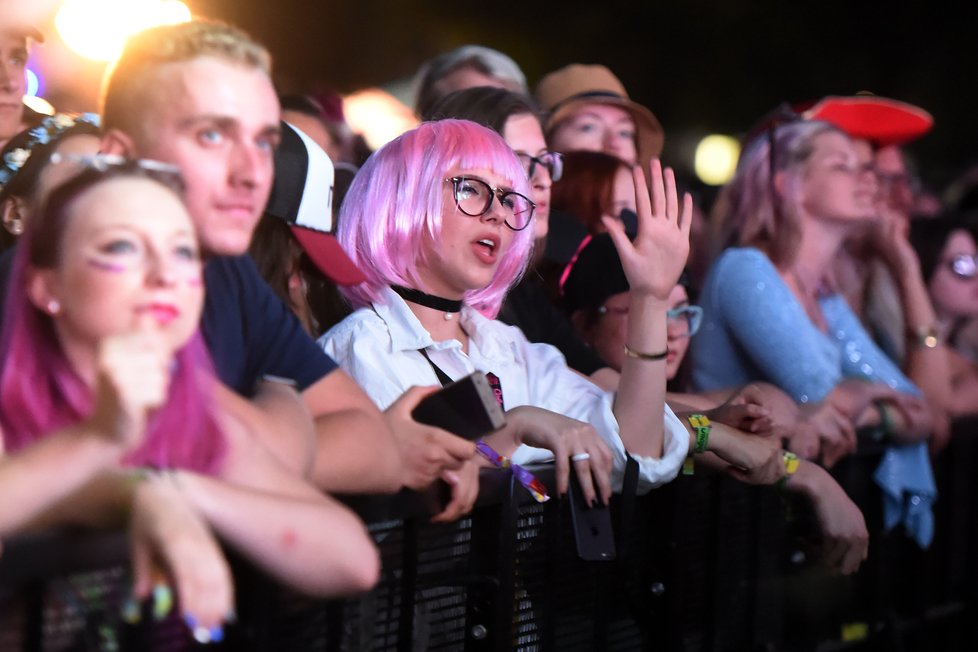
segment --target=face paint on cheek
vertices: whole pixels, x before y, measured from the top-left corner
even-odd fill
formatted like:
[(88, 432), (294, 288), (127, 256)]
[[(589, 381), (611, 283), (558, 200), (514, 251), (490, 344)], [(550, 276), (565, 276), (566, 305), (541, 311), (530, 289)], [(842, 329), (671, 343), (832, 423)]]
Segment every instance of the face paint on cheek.
[(89, 258), (86, 262), (91, 267), (104, 271), (115, 273), (121, 273), (126, 271), (126, 266), (93, 258)]
[(198, 288), (202, 287), (203, 283), (201, 275), (195, 275), (187, 278), (187, 285), (192, 288)]

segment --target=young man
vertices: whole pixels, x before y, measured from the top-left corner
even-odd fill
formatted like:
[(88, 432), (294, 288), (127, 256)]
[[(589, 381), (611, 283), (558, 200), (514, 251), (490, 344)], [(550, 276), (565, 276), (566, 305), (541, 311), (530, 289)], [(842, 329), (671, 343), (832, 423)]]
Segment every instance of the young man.
[(22, 100), (26, 89), (26, 67), (28, 56), (28, 38), (42, 43), (43, 39), (36, 29), (18, 24), (0, 25), (0, 149), (13, 136), (23, 130), (38, 123), (41, 116), (24, 105)]
[[(239, 394), (250, 395), (256, 388), (255, 403), (266, 408), (264, 413), (247, 405), (238, 405), (251, 418), (272, 418), (282, 388), (261, 381), (270, 376), (295, 382), (317, 428), (311, 478), (325, 490), (343, 492), (385, 492), (400, 489), (403, 471), (389, 424), (362, 390), (323, 353), (302, 330), (298, 322), (260, 278), (252, 260), (243, 255), (266, 202), (273, 178), (272, 156), (279, 137), (279, 106), (270, 77), (269, 53), (243, 33), (224, 24), (196, 21), (179, 25), (151, 29), (132, 38), (106, 79), (103, 91), (103, 153), (163, 161), (181, 167), (187, 184), (186, 199), (208, 261), (205, 273), (207, 300), (202, 328), (222, 381)], [(281, 424), (281, 439), (268, 443), (271, 450), (296, 470), (308, 469), (310, 449), (300, 424)]]

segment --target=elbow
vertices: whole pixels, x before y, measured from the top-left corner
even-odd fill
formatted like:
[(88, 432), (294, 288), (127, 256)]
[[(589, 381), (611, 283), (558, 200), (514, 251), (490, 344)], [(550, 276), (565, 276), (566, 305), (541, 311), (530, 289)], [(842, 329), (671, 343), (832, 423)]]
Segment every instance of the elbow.
[(364, 593), (374, 588), (380, 580), (381, 568), (381, 561), (379, 551), (371, 540), (368, 545), (364, 547), (361, 561), (350, 569), (350, 592), (355, 593)]
[(367, 592), (374, 588), (380, 580), (381, 562), (379, 551), (372, 541), (367, 537), (364, 541), (351, 550), (335, 563), (325, 566), (323, 575), (310, 574), (304, 578), (309, 584), (295, 587), (311, 596), (319, 598), (331, 598), (351, 596)]

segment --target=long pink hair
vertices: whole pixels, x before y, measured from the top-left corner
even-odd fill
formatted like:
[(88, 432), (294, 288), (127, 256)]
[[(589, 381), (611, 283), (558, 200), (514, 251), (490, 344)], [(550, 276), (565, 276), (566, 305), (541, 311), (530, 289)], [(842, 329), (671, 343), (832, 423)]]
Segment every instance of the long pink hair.
[[(515, 191), (530, 197), (529, 182), (525, 171), (516, 155), (496, 132), (466, 120), (443, 120), (425, 123), (392, 141), (373, 154), (357, 174), (345, 198), (339, 220), (337, 237), (342, 246), (369, 280), (359, 285), (339, 289), (355, 309), (381, 300), (381, 289), (390, 285), (400, 285), (424, 291), (417, 273), (419, 257), (425, 235), (437, 243), (441, 225), (443, 189), (446, 176), (453, 169), (488, 169), (501, 176)], [(464, 302), (492, 318), (497, 314), (507, 291), (519, 279), (526, 267), (534, 232), (531, 226), (515, 233), (510, 246), (504, 253), (488, 287), (467, 291)]]
[[(4, 313), (3, 328), (0, 338), (3, 354), (0, 364), (0, 425), (6, 451), (12, 452), (24, 447), (56, 430), (85, 420), (93, 410), (93, 393), (71, 366), (60, 345), (51, 317), (33, 304), (26, 291), (28, 268), (53, 268), (59, 263), (65, 244), (63, 237), (68, 220), (74, 217), (72, 207), (80, 196), (105, 180), (122, 176), (139, 176), (154, 179), (179, 194), (179, 176), (167, 181), (132, 164), (103, 171), (88, 168), (53, 191), (44, 209), (32, 217), (15, 256)], [(128, 466), (177, 467), (212, 474), (218, 471), (227, 445), (212, 408), (213, 368), (200, 333), (196, 331), (192, 337), (174, 356), (173, 370), (166, 404), (150, 416), (144, 442), (122, 460)]]

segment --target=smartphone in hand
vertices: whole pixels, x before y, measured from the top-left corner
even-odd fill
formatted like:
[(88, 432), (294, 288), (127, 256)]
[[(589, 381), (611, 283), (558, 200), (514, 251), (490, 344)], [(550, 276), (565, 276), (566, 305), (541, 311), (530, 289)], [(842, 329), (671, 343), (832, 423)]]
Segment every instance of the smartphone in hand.
[(578, 555), (582, 559), (590, 561), (609, 561), (615, 559), (616, 553), (610, 508), (597, 502), (592, 507), (587, 504), (576, 473), (572, 468), (570, 475), (570, 485), (568, 493), (572, 523)]
[(484, 374), (477, 371), (444, 387), (421, 400), (412, 412), (412, 418), (417, 422), (438, 427), (468, 440), (475, 440), (505, 425), (505, 416)]

